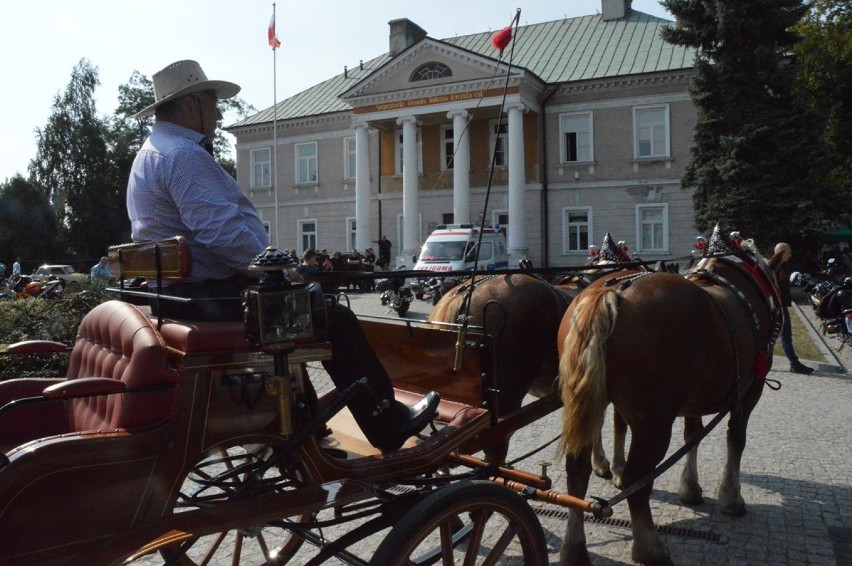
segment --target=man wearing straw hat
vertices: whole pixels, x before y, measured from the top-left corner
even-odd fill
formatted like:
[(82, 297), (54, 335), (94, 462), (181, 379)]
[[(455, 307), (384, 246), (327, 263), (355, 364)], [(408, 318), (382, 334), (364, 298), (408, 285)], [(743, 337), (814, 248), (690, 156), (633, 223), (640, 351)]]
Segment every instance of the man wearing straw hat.
[[(173, 63), (153, 75), (154, 103), (134, 115), (140, 117), (154, 115), (156, 120), (150, 136), (143, 144), (133, 163), (127, 188), (127, 205), (134, 242), (155, 241), (180, 235), (187, 239), (192, 253), (192, 275), (190, 280), (165, 287), (162, 293), (188, 297), (222, 297), (221, 301), (199, 301), (187, 307), (182, 303), (163, 301), (163, 315), (200, 320), (242, 320), (242, 307), (238, 301), (223, 299), (238, 296), (243, 289), (254, 282), (248, 275), (248, 267), (253, 258), (269, 245), (268, 236), (256, 210), (235, 181), (212, 157), (212, 143), (221, 114), (217, 105), (219, 100), (233, 97), (240, 91), (240, 86), (227, 81), (209, 80), (197, 62), (185, 60)], [(337, 304), (328, 311), (328, 327), (324, 338), (332, 344), (332, 360), (323, 363), (336, 386), (341, 390), (365, 376), (374, 395), (358, 394), (348, 406), (369, 441), (384, 452), (394, 452), (411, 436), (421, 430), (434, 416), (440, 398), (433, 392), (410, 408), (396, 401), (389, 377), (370, 347), (356, 317), (347, 307)], [(387, 409), (375, 415), (377, 404)]]

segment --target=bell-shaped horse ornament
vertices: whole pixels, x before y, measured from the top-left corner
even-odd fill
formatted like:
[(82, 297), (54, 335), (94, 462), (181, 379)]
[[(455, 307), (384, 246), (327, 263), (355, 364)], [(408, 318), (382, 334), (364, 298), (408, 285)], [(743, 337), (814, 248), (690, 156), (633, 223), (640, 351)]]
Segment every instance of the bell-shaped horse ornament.
[(714, 255), (718, 254), (722, 255), (727, 254), (732, 254), (738, 251), (739, 246), (722, 234), (719, 226), (717, 223), (711, 236), (707, 251), (707, 255)]
[(607, 233), (604, 238), (603, 242), (600, 249), (599, 260), (603, 262), (619, 263), (622, 261), (621, 252), (614, 242), (610, 233)]

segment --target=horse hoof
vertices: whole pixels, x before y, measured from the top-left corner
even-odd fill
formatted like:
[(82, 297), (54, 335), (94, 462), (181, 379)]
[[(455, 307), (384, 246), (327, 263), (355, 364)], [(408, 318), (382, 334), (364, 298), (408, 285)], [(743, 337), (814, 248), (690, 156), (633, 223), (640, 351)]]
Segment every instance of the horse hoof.
[(560, 566), (591, 566), (591, 560), (587, 550), (584, 545), (567, 547), (568, 546), (563, 545), (560, 550)]
[(681, 501), (686, 505), (697, 506), (703, 504), (704, 500), (703, 496), (699, 496), (695, 497), (691, 496), (687, 497), (681, 496)]
[(721, 512), (726, 515), (732, 517), (741, 517), (747, 514), (746, 507), (744, 503), (739, 504), (720, 507)]
[(597, 477), (608, 480), (613, 478), (613, 476), (612, 472), (608, 469), (594, 469), (594, 473)]

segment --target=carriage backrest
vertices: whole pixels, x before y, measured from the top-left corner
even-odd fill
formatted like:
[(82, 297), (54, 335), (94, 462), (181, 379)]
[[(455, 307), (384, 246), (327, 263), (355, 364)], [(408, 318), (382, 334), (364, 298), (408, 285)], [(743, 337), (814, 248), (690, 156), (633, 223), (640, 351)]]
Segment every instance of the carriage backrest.
[(178, 374), (167, 366), (167, 350), (161, 335), (146, 315), (133, 305), (113, 300), (98, 305), (86, 315), (80, 325), (76, 342), (71, 355), (67, 376), (68, 380), (90, 377), (105, 377), (122, 381), (126, 388), (154, 387), (150, 390), (66, 400), (66, 413), (72, 431), (110, 430), (119, 428), (131, 431), (158, 425), (169, 419), (173, 415), (176, 387), (170, 387), (178, 382)]

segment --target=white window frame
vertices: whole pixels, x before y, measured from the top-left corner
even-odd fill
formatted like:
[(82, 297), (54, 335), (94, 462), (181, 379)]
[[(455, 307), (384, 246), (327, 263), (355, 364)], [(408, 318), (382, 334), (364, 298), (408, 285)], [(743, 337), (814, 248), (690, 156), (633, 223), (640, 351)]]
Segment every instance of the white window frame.
[[(317, 142), (308, 142), (304, 143), (295, 144), (294, 148), (295, 156), (295, 185), (313, 185), (318, 184), (318, 146)], [(313, 155), (303, 155), (302, 150), (310, 147), (313, 151)]]
[(356, 138), (354, 137), (347, 137), (343, 139), (344, 167), (344, 180), (355, 180), (357, 173), (356, 163), (357, 159), (356, 154)]
[(444, 171), (452, 171), (454, 168), (454, 163), (448, 163), (448, 160), (453, 156), (455, 151), (454, 142), (454, 126), (451, 124), (445, 124), (440, 127), (440, 140), (441, 170)]
[[(633, 108), (634, 148), (634, 159), (642, 159), (667, 158), (671, 156), (670, 108), (668, 104), (637, 106)], [(663, 111), (663, 120), (640, 126), (640, 117), (649, 111)], [(645, 154), (641, 153), (642, 142), (650, 143), (650, 151)], [(655, 143), (655, 135), (661, 130), (664, 137), (661, 141)], [(650, 129), (649, 136), (643, 136), (642, 130)]]
[[(669, 224), (668, 203), (649, 203), (647, 204), (637, 204), (635, 209), (636, 227), (636, 248), (638, 252), (655, 253), (669, 253)], [(657, 222), (653, 222), (645, 219), (645, 211), (650, 210), (658, 210), (662, 212), (661, 227), (661, 236), (662, 242), (654, 242), (655, 245), (651, 247), (645, 247), (645, 243), (642, 237), (645, 231), (645, 227), (657, 224)]]
[[(509, 154), (509, 126), (507, 120), (499, 120), (495, 119), (490, 121), (489, 130), (489, 137), (490, 147), (489, 160), (494, 154), (498, 138), (501, 140), (502, 153), (494, 160), (495, 167), (508, 167), (510, 157)], [(498, 125), (503, 131), (500, 133), (497, 132)]]
[[(594, 143), (593, 112), (587, 112), (565, 113), (559, 115), (560, 135), (559, 134), (560, 148), (560, 163), (566, 164), (577, 163), (585, 163), (594, 161)], [(566, 135), (570, 133), (574, 133), (577, 139), (576, 146), (577, 160), (569, 160), (567, 153)], [(575, 126), (570, 126), (569, 122), (585, 122), (582, 128)], [(587, 146), (587, 154), (581, 155), (580, 148)], [(585, 134), (585, 139), (581, 140), (582, 134)]]
[[(403, 130), (398, 128), (395, 132), (395, 175), (399, 176), (403, 174)], [(416, 130), (417, 158), (417, 164), (418, 174), (423, 174), (422, 141), (421, 130), (418, 126)]]
[[(593, 212), (592, 207), (586, 206), (575, 206), (573, 207), (564, 207), (562, 210), (562, 230), (563, 254), (588, 253), (589, 246), (593, 241)], [(574, 212), (586, 212), (586, 221), (583, 223), (579, 222), (571, 223), (569, 215)], [(580, 236), (580, 229), (584, 225), (586, 228), (587, 241), (585, 247), (581, 247)], [(576, 229), (577, 239), (577, 248), (570, 248), (570, 234)]]
[[(272, 185), (272, 147), (268, 147), (250, 151), (251, 172), (250, 187), (253, 189), (271, 189)], [(266, 160), (258, 159), (265, 154)], [(257, 170), (260, 166), (260, 171)]]
[[(298, 251), (300, 259), (306, 249), (317, 249), (318, 237), (318, 224), (316, 219), (301, 219), (297, 221), (297, 235)], [(311, 241), (310, 245), (305, 246), (305, 240), (306, 236)], [(313, 226), (313, 230), (306, 230), (306, 227), (311, 225)]]

